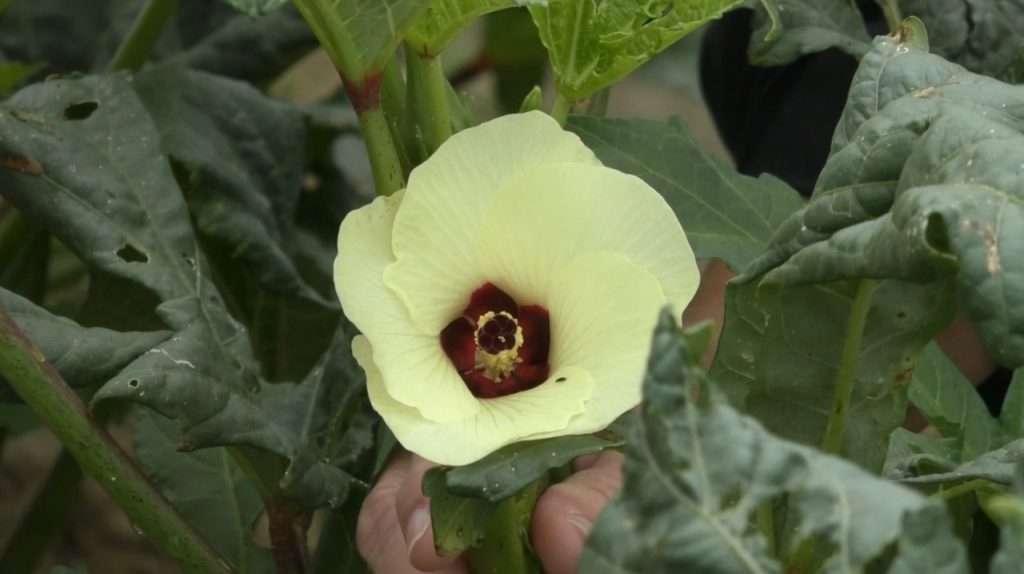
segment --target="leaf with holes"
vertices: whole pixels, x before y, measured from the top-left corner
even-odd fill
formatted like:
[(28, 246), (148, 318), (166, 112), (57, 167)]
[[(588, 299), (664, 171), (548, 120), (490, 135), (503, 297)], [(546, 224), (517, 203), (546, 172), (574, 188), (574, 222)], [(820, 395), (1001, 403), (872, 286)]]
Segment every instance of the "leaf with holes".
[[(644, 387), (644, 402), (627, 435), (624, 487), (618, 499), (603, 510), (584, 548), (579, 570), (587, 572), (703, 572), (715, 574), (804, 571), (792, 562), (801, 559), (792, 553), (804, 540), (816, 540), (823, 571), (858, 572), (900, 536), (904, 514), (930, 505), (925, 498), (905, 488), (877, 478), (847, 462), (783, 440), (765, 431), (759, 423), (731, 409), (694, 363), (673, 317), (665, 312), (656, 331)], [(788, 501), (788, 523), (773, 548), (754, 524), (758, 509), (782, 499)]]
[(585, 99), (599, 90), (618, 81), (684, 36), (728, 11), (744, 4), (742, 0), (610, 0), (602, 2), (582, 0), (549, 0), (547, 6), (533, 5), (528, 7), (540, 33), (540, 37), (548, 51), (559, 92), (573, 102)]
[[(0, 190), (25, 214), (36, 219), (92, 267), (147, 287), (161, 301), (156, 312), (175, 334), (128, 365), (100, 389), (93, 401), (125, 399), (144, 404), (178, 421), (184, 431), (178, 447), (187, 450), (220, 445), (250, 445), (249, 456), (290, 462), (304, 450), (313, 408), (294, 385), (270, 385), (262, 380), (246, 329), (228, 314), (223, 298), (209, 278), (211, 270), (192, 230), (189, 213), (166, 157), (161, 152), (159, 134), (128, 80), (117, 75), (52, 81), (32, 86), (16, 94), (0, 111), (0, 155), (38, 164), (39, 170), (0, 169)], [(308, 507), (341, 501), (353, 478), (331, 462), (319, 459), (305, 466), (301, 478), (291, 478), (286, 485)], [(284, 466), (279, 462), (256, 461), (259, 468)], [(272, 472), (262, 478), (271, 484), (281, 478)]]
[(144, 333), (135, 332), (123, 333), (101, 328), (85, 328), (69, 319), (55, 315), (27, 300), (0, 287), (0, 308), (4, 309), (41, 351), (48, 362), (54, 366), (71, 387), (90, 387), (103, 383), (140, 355), (148, 351), (169, 337), (168, 331)]
[(699, 147), (683, 124), (676, 122), (667, 123), (645, 120), (623, 120), (576, 116), (570, 119), (568, 128), (580, 136), (604, 164), (642, 178), (662, 195), (680, 220), (698, 258), (721, 258), (735, 269), (741, 269), (764, 250), (777, 227), (803, 204), (799, 195), (782, 181), (767, 175), (756, 178), (740, 175)]

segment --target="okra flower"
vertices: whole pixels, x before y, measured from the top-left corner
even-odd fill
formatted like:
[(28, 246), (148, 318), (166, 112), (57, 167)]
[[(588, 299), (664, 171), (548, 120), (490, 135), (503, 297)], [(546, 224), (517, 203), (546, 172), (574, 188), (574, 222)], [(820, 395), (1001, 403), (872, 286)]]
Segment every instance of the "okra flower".
[(580, 140), (541, 112), (502, 117), (454, 135), (410, 176), (406, 189), (348, 214), (341, 226), (334, 272), (337, 292), (346, 315), (364, 333), (352, 342), (355, 357), (366, 373), (370, 400), (404, 447), (430, 460), (447, 465), (469, 464), (504, 445), (518, 441), (598, 431), (639, 402), (647, 353), (659, 309), (668, 303), (680, 312), (695, 292), (700, 276), (684, 232), (664, 199), (640, 179), (603, 166)]

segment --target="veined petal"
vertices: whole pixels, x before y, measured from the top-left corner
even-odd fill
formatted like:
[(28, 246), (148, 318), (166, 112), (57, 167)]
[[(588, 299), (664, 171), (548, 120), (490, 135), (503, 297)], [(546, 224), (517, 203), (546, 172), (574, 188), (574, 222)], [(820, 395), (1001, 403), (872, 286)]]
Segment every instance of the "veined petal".
[(342, 222), (338, 240), (338, 254), (334, 264), (335, 287), (346, 316), (367, 336), (375, 340), (374, 361), (382, 367), (390, 386), (388, 392), (394, 399), (420, 412), (423, 416), (436, 421), (451, 421), (471, 416), (479, 411), (479, 402), (468, 390), (441, 346), (437, 333), (427, 334), (420, 331), (412, 322), (403, 304), (383, 283), (384, 269), (394, 261), (391, 238), (391, 232), (396, 213), (403, 199), (403, 191), (388, 197), (379, 197), (369, 205), (349, 213)]
[(550, 117), (539, 111), (523, 114), (507, 115), (454, 135), (427, 161), (412, 171), (403, 205), (396, 218), (393, 237), (396, 260), (385, 272), (385, 283), (399, 294), (415, 322), (425, 332), (439, 333), (463, 309), (470, 294), (487, 280), (477, 265), (479, 240), (484, 219), (497, 193), (519, 174), (545, 163), (580, 163), (595, 165), (597, 160), (575, 135), (565, 131)]
[[(477, 267), (493, 282), (511, 295), (521, 304), (547, 304), (547, 299), (564, 288), (559, 271), (581, 254), (605, 251), (618, 252), (655, 277), (661, 284), (669, 303), (680, 313), (693, 296), (699, 283), (699, 270), (685, 234), (674, 213), (661, 196), (639, 178), (602, 166), (575, 164), (556, 164), (535, 167), (508, 184), (498, 193), (484, 221)], [(560, 319), (552, 314), (553, 323)]]
[(604, 428), (623, 413), (640, 402), (643, 378), (649, 353), (653, 330), (666, 299), (658, 280), (653, 275), (619, 253), (588, 253), (579, 257), (554, 274), (559, 288), (553, 292), (549, 308), (551, 319), (551, 363), (553, 370), (572, 365), (589, 372), (594, 380), (594, 392), (584, 414), (574, 419), (566, 431), (550, 434), (576, 434), (594, 432)]
[(542, 385), (531, 390), (499, 398), (480, 401), (481, 409), (477, 414), (458, 421), (444, 424), (427, 419), (417, 410), (409, 407), (394, 399), (375, 360), (376, 354), (366, 337), (358, 336), (353, 341), (354, 356), (366, 373), (369, 398), (403, 447), (436, 463), (447, 465), (462, 465), (472, 463), (499, 448), (513, 442), (529, 439), (541, 434), (563, 434), (574, 418), (580, 416), (593, 392), (593, 381), (586, 371), (573, 367), (558, 370)]

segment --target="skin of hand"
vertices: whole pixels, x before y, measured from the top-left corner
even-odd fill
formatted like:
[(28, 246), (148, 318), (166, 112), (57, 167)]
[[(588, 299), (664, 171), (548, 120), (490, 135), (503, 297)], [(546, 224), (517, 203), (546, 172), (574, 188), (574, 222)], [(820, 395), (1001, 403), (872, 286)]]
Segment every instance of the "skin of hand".
[[(359, 517), (356, 536), (358, 549), (375, 574), (466, 574), (468, 570), (462, 557), (440, 557), (434, 550), (428, 499), (421, 493), (422, 476), (433, 464), (417, 456), (403, 452), (393, 459), (366, 499)], [(533, 515), (531, 538), (546, 574), (571, 574), (575, 572), (584, 541), (599, 513), (621, 487), (621, 453), (610, 451), (604, 453), (578, 458), (574, 463), (574, 474), (564, 481), (548, 488), (539, 499)]]

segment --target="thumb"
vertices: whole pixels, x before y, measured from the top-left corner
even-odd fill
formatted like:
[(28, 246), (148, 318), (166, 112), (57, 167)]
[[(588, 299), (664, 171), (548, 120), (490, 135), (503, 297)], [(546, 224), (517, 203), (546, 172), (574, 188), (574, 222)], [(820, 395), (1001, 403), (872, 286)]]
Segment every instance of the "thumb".
[(597, 516), (622, 486), (621, 468), (622, 456), (620, 452), (608, 451), (599, 456), (586, 468), (574, 474), (568, 480), (550, 487), (541, 497), (534, 512), (532, 526), (532, 542), (547, 574), (575, 574), (584, 543)]

